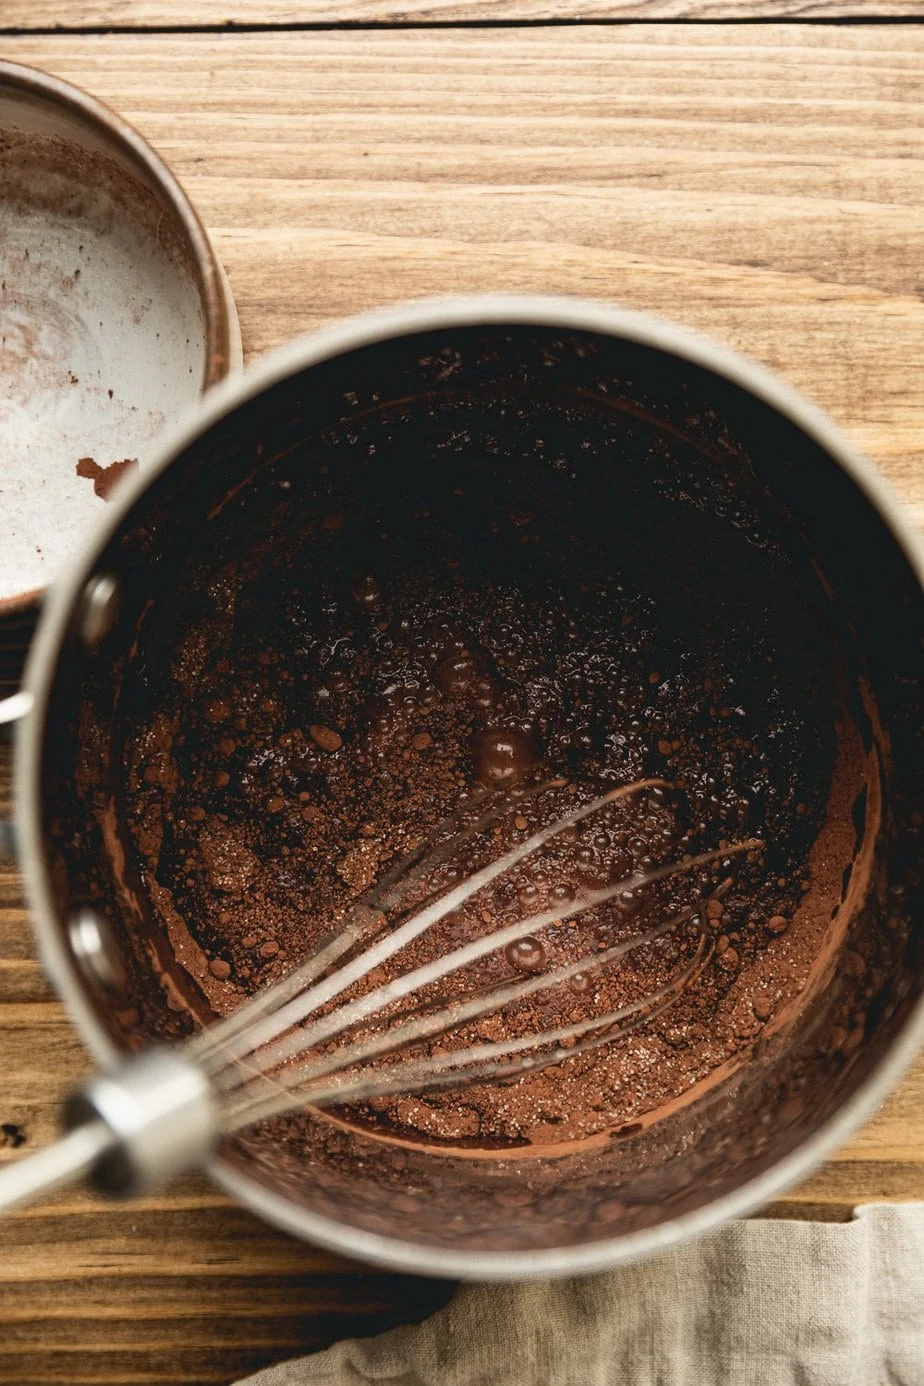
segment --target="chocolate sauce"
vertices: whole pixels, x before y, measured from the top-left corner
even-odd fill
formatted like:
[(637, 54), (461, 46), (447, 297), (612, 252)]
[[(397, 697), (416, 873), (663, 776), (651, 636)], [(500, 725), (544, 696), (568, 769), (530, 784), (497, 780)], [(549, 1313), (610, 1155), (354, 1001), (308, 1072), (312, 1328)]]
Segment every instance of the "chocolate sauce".
[(95, 494), (103, 500), (110, 500), (114, 489), (125, 475), (138, 469), (138, 458), (127, 458), (115, 461), (105, 466), (100, 465), (91, 457), (83, 457), (78, 460), (75, 470), (78, 476), (92, 480)]
[[(485, 1153), (562, 1148), (657, 1115), (742, 1061), (774, 1019), (796, 1006), (826, 940), (852, 843), (817, 849), (839, 763), (856, 755), (837, 696), (840, 659), (823, 592), (810, 565), (793, 554), (773, 506), (708, 482), (699, 450), (674, 434), (551, 390), (548, 397), (448, 394), (369, 411), (358, 425), (329, 430), (268, 463), (227, 504), (143, 638), (165, 658), (139, 665), (122, 699), (130, 789), (125, 800), (142, 880), (174, 945), (187, 1001), (171, 1024), (223, 1014), (297, 964), (400, 858), (437, 833), (446, 816), (513, 787), (522, 794), (487, 837), (451, 854), (421, 887), (436, 893), (578, 804), (643, 778), (659, 782), (590, 817), (449, 918), (394, 962), (398, 971), (515, 919), (560, 907), (562, 922), (497, 951), (442, 988), (441, 996), (578, 962), (702, 901), (701, 918), (615, 964), (588, 969), (511, 1010), (431, 1043), (438, 1050), (581, 1021), (655, 993), (690, 964), (705, 926), (713, 958), (675, 1003), (621, 1042), (509, 1082), (371, 1101), (336, 1112), (335, 1119), (383, 1140)], [(766, 845), (586, 914), (567, 915), (569, 903), (636, 872), (748, 837)]]

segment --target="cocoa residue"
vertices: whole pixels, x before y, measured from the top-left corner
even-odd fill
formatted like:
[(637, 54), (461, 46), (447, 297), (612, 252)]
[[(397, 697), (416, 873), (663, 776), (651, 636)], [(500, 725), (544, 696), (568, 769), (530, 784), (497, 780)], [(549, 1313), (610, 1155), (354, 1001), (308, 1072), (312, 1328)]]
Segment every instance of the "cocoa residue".
[[(340, 1108), (336, 1120), (384, 1140), (478, 1152), (545, 1150), (632, 1132), (719, 1082), (747, 1061), (763, 1032), (797, 1009), (820, 952), (830, 945), (831, 910), (845, 865), (839, 844), (812, 857), (839, 756), (834, 646), (820, 636), (811, 575), (794, 570), (752, 520), (749, 536), (673, 490), (671, 457), (645, 456), (654, 483), (632, 492), (630, 505), (576, 503), (556, 469), (536, 461), (528, 483), (508, 460), (530, 445), (547, 457), (559, 426), (566, 441), (578, 425), (540, 407), (494, 423), (481, 448), (459, 427), (440, 467), (411, 461), (395, 416), (366, 423), (369, 469), (357, 457), (358, 440), (333, 433), (268, 468), (222, 515), (220, 548), (191, 556), (167, 667), (147, 696), (130, 759), (129, 818), (142, 854), (159, 822), (157, 875), (233, 999), (272, 980), (310, 953), (397, 862), (439, 834), (446, 816), (519, 790), (510, 810), (415, 877), (420, 899), (435, 896), (579, 805), (644, 777), (660, 783), (586, 819), (433, 927), (368, 980), (369, 987), (506, 925), (555, 909), (560, 916), (444, 980), (421, 998), (424, 1004), (570, 967), (568, 978), (425, 1044), (420, 1054), (581, 1026), (657, 993), (691, 967), (691, 984), (622, 1043), (581, 1052), (585, 1031), (564, 1034), (575, 1053), (559, 1066), (465, 1089), (377, 1099)], [(580, 900), (641, 870), (748, 837), (760, 846), (587, 912)], [(658, 943), (597, 967), (600, 955), (675, 914), (686, 922)], [(156, 718), (175, 729), (169, 753), (177, 778), (144, 772)], [(582, 460), (613, 456), (607, 423), (581, 415)], [(371, 935), (389, 929), (415, 901), (413, 892), (394, 908), (369, 910)], [(413, 471), (404, 484), (386, 483), (388, 459)]]
[(76, 474), (80, 477), (93, 480), (94, 492), (97, 496), (106, 501), (111, 499), (113, 491), (124, 476), (136, 470), (139, 464), (137, 458), (127, 458), (102, 466), (90, 457), (81, 457), (76, 464)]

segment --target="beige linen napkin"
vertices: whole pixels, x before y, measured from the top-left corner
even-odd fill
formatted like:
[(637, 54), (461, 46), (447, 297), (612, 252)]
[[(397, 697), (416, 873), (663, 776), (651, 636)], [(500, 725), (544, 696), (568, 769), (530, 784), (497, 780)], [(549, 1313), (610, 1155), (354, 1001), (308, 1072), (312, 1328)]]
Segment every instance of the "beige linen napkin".
[(383, 1382), (393, 1386), (924, 1386), (924, 1205), (867, 1205), (847, 1224), (761, 1220), (733, 1222), (697, 1241), (603, 1275), (565, 1280), (460, 1287), (449, 1305), (421, 1325), (399, 1328), (372, 1339), (341, 1342), (323, 1353), (282, 1364), (250, 1377), (238, 1386), (358, 1386)]

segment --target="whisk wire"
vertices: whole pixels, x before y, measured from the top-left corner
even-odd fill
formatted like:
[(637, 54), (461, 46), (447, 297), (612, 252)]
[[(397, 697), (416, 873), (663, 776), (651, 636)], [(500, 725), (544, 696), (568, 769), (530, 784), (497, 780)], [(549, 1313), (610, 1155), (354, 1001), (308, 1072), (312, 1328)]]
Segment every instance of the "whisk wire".
[[(623, 879), (610, 887), (581, 896), (564, 908), (560, 907), (520, 920), (472, 941), (396, 978), (346, 1004), (304, 1028), (295, 1028), (269, 1048), (252, 1029), (243, 1037), (251, 1041), (246, 1051), (238, 1044), (229, 1047), (227, 1058), (243, 1058), (245, 1053), (260, 1056), (260, 1066), (265, 1072), (343, 1033), (370, 1016), (381, 1014), (391, 1005), (496, 951), (570, 917), (601, 905), (618, 896), (633, 892), (671, 876), (753, 848), (753, 840), (731, 847), (725, 847)], [(618, 957), (641, 946), (650, 939), (646, 935), (619, 946)], [(317, 1008), (308, 991), (303, 999), (307, 1004), (303, 1014)], [(657, 938), (669, 928), (663, 924), (651, 933)], [(434, 919), (442, 918), (454, 906), (446, 905)], [(589, 964), (601, 955), (590, 955)], [(432, 909), (437, 910), (442, 902), (438, 901)]]
[[(289, 986), (290, 999), (280, 1006), (275, 987), (258, 994), (248, 1006), (247, 1025), (238, 1024), (214, 1035), (226, 1062), (254, 1052), (295, 1026), (385, 962), (444, 917), (552, 839), (602, 807), (628, 795), (652, 787), (669, 787), (662, 779), (649, 779), (618, 787), (603, 796), (578, 807), (535, 834), (413, 914), (398, 927), (332, 973), (292, 996)], [(380, 990), (379, 1005), (389, 1004), (412, 989), (403, 984), (408, 979), (399, 979)], [(599, 903), (633, 886), (623, 883), (600, 895)], [(313, 1036), (313, 1044), (331, 1036), (324, 1020)], [(367, 998), (343, 1008), (337, 1015), (342, 1016)], [(507, 943), (532, 931), (528, 928), (524, 934), (511, 933)], [(308, 963), (304, 969), (317, 977), (320, 973)], [(568, 916), (556, 910), (549, 922)], [(438, 972), (426, 980), (435, 980), (444, 973)], [(487, 952), (504, 945), (499, 940)], [(427, 984), (418, 976), (415, 986)]]
[(504, 985), (480, 991), (472, 998), (458, 998), (430, 1013), (384, 1030), (349, 1048), (328, 1053), (294, 1070), (273, 1073), (273, 1064), (252, 1068), (253, 1075), (271, 1085), (273, 1091), (303, 1092), (319, 1078), (353, 1067), (362, 1062), (411, 1045), (458, 1027), (471, 1020), (479, 1020), (542, 991), (563, 984), (575, 976), (601, 967), (667, 934), (696, 915), (698, 909), (692, 908), (674, 918), (617, 945), (547, 972)]
[[(274, 1089), (272, 1095), (229, 1108), (229, 1131), (306, 1105), (324, 1106), (396, 1094), (404, 1094), (518, 1075), (571, 1058), (618, 1039), (666, 1010), (702, 971), (712, 950), (706, 933), (702, 932), (695, 958), (667, 984), (643, 998), (610, 1012), (552, 1030), (450, 1051), (426, 1060), (409, 1060), (391, 1065), (386, 1069), (341, 1079), (325, 1086), (313, 1083), (286, 1086), (266, 1075), (262, 1076)], [(500, 1062), (511, 1055), (574, 1039), (595, 1031), (585, 1041), (509, 1063)], [(637, 947), (666, 933), (666, 925), (635, 941)], [(546, 974), (545, 985), (551, 984), (553, 974)], [(350, 1067), (356, 1056), (350, 1053)]]
[[(623, 941), (536, 975), (462, 993), (449, 1000), (421, 1000), (435, 984), (512, 944), (621, 897), (627, 898), (658, 882), (763, 847), (760, 838), (729, 844), (626, 876), (610, 885), (498, 928), (394, 977), (323, 1014), (324, 1008), (547, 843), (606, 806), (644, 790), (671, 788), (664, 779), (650, 778), (617, 787), (576, 807), (445, 891), (411, 902), (421, 881), (525, 799), (552, 787), (549, 781), (497, 799), (487, 793), (468, 800), (439, 828), (437, 846), (416, 846), (361, 899), (307, 961), (189, 1044), (188, 1051), (209, 1075), (221, 1095), (224, 1130), (230, 1133), (259, 1120), (307, 1105), (320, 1106), (506, 1077), (582, 1054), (644, 1025), (677, 1000), (703, 970), (713, 951), (704, 900)], [(421, 1056), (399, 1056), (425, 1041), (480, 1020), (650, 946), (697, 917), (700, 925), (694, 957), (663, 985), (612, 1010), (557, 1027)], [(343, 1038), (364, 1024), (376, 1028), (352, 1041)], [(369, 1065), (386, 1055), (399, 1055), (383, 1065)], [(473, 820), (452, 831), (462, 818), (475, 812)], [(398, 923), (389, 928), (388, 912), (398, 913)]]
[[(345, 917), (309, 958), (273, 985), (273, 1004), (278, 1007), (295, 997), (369, 933), (372, 919), (398, 905), (412, 883), (420, 878), (419, 866), (424, 862), (428, 873), (442, 862), (448, 854), (498, 820), (511, 807), (508, 801), (502, 801), (431, 851), (429, 842), (420, 843), (390, 868), (362, 900), (353, 904)], [(267, 992), (259, 992), (219, 1025), (204, 1031), (189, 1042), (188, 1052), (199, 1061), (206, 1062), (214, 1050), (226, 1044), (235, 1035), (247, 1030), (267, 1009)], [(453, 825), (492, 795), (489, 789), (468, 798), (441, 823), (441, 832), (446, 833)], [(548, 788), (550, 781), (518, 794), (518, 800)]]

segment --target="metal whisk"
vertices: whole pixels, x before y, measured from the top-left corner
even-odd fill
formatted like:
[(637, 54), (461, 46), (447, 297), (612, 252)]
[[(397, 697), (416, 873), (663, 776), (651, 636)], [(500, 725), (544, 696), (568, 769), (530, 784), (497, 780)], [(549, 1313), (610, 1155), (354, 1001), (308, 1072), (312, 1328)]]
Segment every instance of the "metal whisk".
[[(620, 897), (628, 899), (656, 883), (762, 849), (761, 839), (747, 839), (632, 873), (617, 881), (496, 929), (361, 991), (370, 974), (537, 852), (606, 807), (643, 791), (671, 789), (664, 780), (645, 779), (620, 787), (576, 807), (444, 891), (412, 904), (427, 878), (548, 783), (480, 801), (475, 819), (460, 827), (469, 802), (426, 843), (390, 871), (303, 964), (180, 1047), (152, 1047), (87, 1080), (65, 1104), (66, 1135), (54, 1145), (0, 1171), (0, 1209), (13, 1209), (81, 1176), (106, 1193), (133, 1194), (206, 1161), (222, 1138), (261, 1120), (293, 1110), (508, 1078), (616, 1042), (675, 1003), (707, 966), (713, 949), (705, 905), (731, 884), (727, 879), (674, 914), (629, 937), (533, 976), (468, 989), (448, 1000), (424, 1001), (427, 989), (496, 952)], [(414, 1054), (425, 1042), (515, 1006), (527, 998), (636, 953), (692, 924), (692, 956), (657, 989), (608, 1011), (552, 1028)]]

